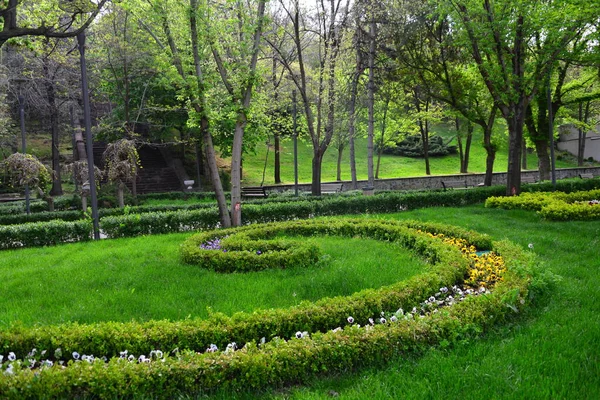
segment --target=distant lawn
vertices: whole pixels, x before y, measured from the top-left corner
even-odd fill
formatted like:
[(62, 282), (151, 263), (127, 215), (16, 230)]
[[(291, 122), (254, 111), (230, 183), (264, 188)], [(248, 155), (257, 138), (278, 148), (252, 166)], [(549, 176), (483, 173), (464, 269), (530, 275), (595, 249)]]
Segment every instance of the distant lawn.
[(300, 268), (241, 274), (219, 274), (181, 263), (178, 254), (179, 245), (189, 233), (72, 244), (55, 247), (0, 252), (0, 278), (2, 293), (0, 300), (0, 327), (5, 327), (18, 321), (25, 325), (52, 324), (74, 321), (85, 323), (104, 321), (128, 321), (133, 320), (203, 318), (208, 317), (208, 309), (229, 314), (239, 311), (250, 312), (258, 308), (289, 307), (305, 300), (313, 301), (325, 297), (351, 294), (362, 289), (379, 287), (405, 279), (424, 270), (425, 264), (419, 259), (391, 244), (370, 240), (335, 237), (317, 237), (313, 239), (322, 249), (324, 260), (313, 268)]
[[(387, 155), (382, 155), (379, 178), (388, 178), (418, 176), (425, 176), (425, 164), (423, 158), (412, 158)], [(267, 153), (267, 146), (261, 141), (256, 147), (256, 154), (248, 154), (244, 156), (243, 170), (244, 174), (243, 185), (259, 185), (262, 180), (263, 170)], [(307, 140), (298, 140), (299, 182), (311, 182), (311, 176), (312, 144)], [(293, 148), (292, 139), (285, 138), (281, 143), (281, 177), (284, 183), (294, 183)], [(472, 143), (469, 167), (469, 172), (485, 172), (485, 166), (486, 152), (482, 145), (482, 133), (476, 129)], [(457, 155), (430, 158), (432, 175), (459, 173), (459, 156)], [(322, 170), (322, 181), (335, 181), (337, 168), (337, 150), (331, 146), (325, 153)], [(358, 179), (367, 179), (367, 138), (357, 138), (356, 143), (356, 154)], [(497, 154), (494, 168), (495, 172), (507, 171), (507, 151), (506, 146), (501, 146)], [(274, 184), (274, 151), (272, 147), (269, 151), (264, 184)], [(350, 180), (349, 151), (347, 147), (343, 152), (342, 171), (342, 180)], [(528, 154), (527, 160), (529, 169), (537, 169), (538, 160), (536, 154)], [(454, 137), (454, 132), (443, 127), (438, 127), (435, 132), (445, 138)], [(557, 160), (556, 167), (560, 168), (575, 167), (573, 163)], [(451, 144), (457, 144), (455, 139)]]

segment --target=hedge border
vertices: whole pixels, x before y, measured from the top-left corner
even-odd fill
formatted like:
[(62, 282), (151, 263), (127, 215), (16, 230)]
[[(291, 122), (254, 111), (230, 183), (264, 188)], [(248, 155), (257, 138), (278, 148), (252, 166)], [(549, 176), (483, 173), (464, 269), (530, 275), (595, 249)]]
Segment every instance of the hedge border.
[(595, 220), (600, 219), (600, 206), (575, 203), (578, 202), (600, 199), (600, 189), (585, 191), (579, 191), (568, 193), (562, 192), (540, 193), (524, 193), (518, 196), (510, 197), (491, 197), (486, 200), (485, 207), (492, 208), (515, 209), (522, 209), (532, 211), (536, 211), (539, 215), (548, 220), (555, 221), (584, 220)]
[[(361, 322), (383, 310), (395, 310), (398, 306), (408, 308), (439, 288), (460, 281), (464, 276), (469, 263), (457, 249), (414, 229), (430, 230), (446, 234), (453, 232), (469, 237), (470, 233), (453, 227), (441, 232), (442, 225), (419, 222), (395, 223), (387, 221), (342, 220), (333, 231), (360, 229), (361, 233), (408, 246), (425, 257), (434, 260), (432, 271), (377, 290), (365, 290), (346, 297), (337, 297), (312, 303), (304, 303), (286, 310), (263, 310), (251, 314), (239, 313), (232, 316), (216, 315), (205, 321), (153, 321), (148, 323), (69, 325), (28, 329), (18, 327), (0, 334), (3, 349), (18, 349), (22, 354), (34, 347), (51, 351), (59, 346), (64, 349), (105, 355), (109, 347), (123, 346), (132, 352), (148, 354), (150, 348), (160, 348), (160, 342), (171, 336), (171, 345), (188, 351), (180, 352), (161, 363), (141, 364), (123, 362), (115, 358), (104, 364), (71, 363), (64, 369), (57, 366), (36, 371), (22, 370), (13, 375), (0, 374), (0, 392), (14, 398), (34, 398), (42, 394), (49, 397), (62, 397), (82, 394), (103, 397), (149, 395), (167, 397), (219, 388), (246, 390), (298, 381), (322, 372), (341, 371), (386, 360), (391, 357), (413, 353), (444, 340), (452, 341), (466, 336), (479, 334), (492, 324), (506, 317), (526, 304), (533, 255), (507, 242), (491, 242), (483, 235), (474, 234), (477, 240), (491, 243), (493, 249), (504, 257), (508, 268), (504, 281), (498, 284), (491, 294), (467, 299), (439, 312), (416, 319), (393, 324), (377, 325), (370, 329), (340, 328), (349, 314)], [(225, 343), (240, 337), (246, 332), (246, 345), (241, 351), (196, 354), (197, 348), (204, 349), (208, 343)], [(311, 333), (311, 338), (287, 340), (295, 331), (305, 329)], [(295, 221), (299, 229), (308, 229), (313, 221)], [(270, 338), (265, 344), (257, 345), (254, 341), (263, 336)], [(146, 342), (143, 348), (135, 347), (136, 342)], [(118, 337), (119, 341), (110, 345), (111, 337)]]

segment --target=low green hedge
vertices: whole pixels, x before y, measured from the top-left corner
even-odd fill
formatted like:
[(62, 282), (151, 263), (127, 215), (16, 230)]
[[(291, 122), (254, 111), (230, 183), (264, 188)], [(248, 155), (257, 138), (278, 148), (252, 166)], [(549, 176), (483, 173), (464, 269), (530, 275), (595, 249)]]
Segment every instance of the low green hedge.
[(585, 203), (569, 203), (556, 201), (545, 206), (538, 212), (543, 218), (554, 221), (590, 220), (596, 220), (600, 219), (600, 204), (592, 205)]
[[(448, 234), (455, 231), (469, 238), (470, 232), (419, 222), (400, 222), (364, 220), (332, 220), (328, 221), (296, 221), (283, 224), (267, 224), (262, 235), (269, 235), (281, 229), (298, 234), (321, 233), (370, 237), (395, 243), (420, 254), (431, 263), (429, 271), (408, 280), (377, 289), (364, 290), (349, 296), (323, 299), (314, 303), (306, 302), (288, 309), (259, 310), (252, 313), (237, 313), (230, 317), (216, 313), (207, 320), (153, 321), (145, 323), (103, 323), (88, 325), (73, 324), (32, 328), (16, 327), (0, 332), (0, 348), (3, 355), (12, 350), (21, 360), (34, 348), (52, 355), (60, 348), (63, 354), (78, 353), (112, 357), (107, 363), (75, 361), (69, 356), (66, 368), (56, 365), (32, 370), (17, 365), (11, 372), (0, 374), (0, 393), (9, 398), (27, 398), (88, 396), (105, 398), (147, 396), (164, 398), (216, 389), (247, 390), (300, 381), (323, 372), (339, 372), (384, 361), (390, 358), (418, 352), (442, 341), (453, 341), (479, 334), (491, 325), (513, 313), (526, 304), (533, 254), (506, 242), (490, 242), (486, 236), (473, 234), (474, 240), (489, 244), (505, 258), (508, 271), (491, 293), (468, 298), (438, 312), (395, 321), (390, 316), (399, 308), (410, 309), (442, 288), (461, 283), (471, 263), (455, 248), (416, 230)], [(137, 357), (142, 354), (149, 355), (155, 348), (171, 354), (163, 359), (149, 362), (131, 362), (118, 358), (119, 352), (126, 350)], [(222, 350), (230, 342), (236, 342), (241, 350), (206, 352), (213, 344)], [(383, 316), (389, 319), (369, 325), (368, 319)], [(349, 315), (364, 327), (347, 324)]]
[[(276, 268), (308, 267), (313, 266), (318, 261), (320, 253), (319, 247), (310, 241), (284, 240), (265, 236), (261, 237), (264, 231), (261, 226), (256, 226), (251, 229), (234, 229), (214, 230), (194, 235), (185, 241), (181, 248), (181, 255), (184, 262), (195, 265), (218, 272), (245, 272)], [(260, 240), (268, 238), (273, 240)]]
[(72, 221), (80, 220), (84, 218), (84, 213), (81, 211), (56, 211), (54, 212), (42, 212), (27, 214), (22, 213), (18, 214), (0, 215), (0, 225), (11, 225), (22, 224), (32, 222), (44, 222), (53, 220)]
[(600, 205), (590, 205), (587, 201), (594, 200), (600, 200), (600, 189), (585, 191), (580, 191), (569, 193), (560, 192), (538, 193), (523, 193), (519, 196), (505, 197), (491, 197), (486, 200), (485, 206), (489, 208), (520, 209), (535, 211), (545, 219), (557, 221), (580, 220), (591, 220), (600, 219)]
[(40, 222), (15, 225), (0, 226), (0, 249), (4, 249), (24, 247), (31, 247), (62, 244), (66, 242), (85, 241), (91, 239), (92, 225), (91, 221), (86, 220), (70, 222), (57, 220), (46, 222)]

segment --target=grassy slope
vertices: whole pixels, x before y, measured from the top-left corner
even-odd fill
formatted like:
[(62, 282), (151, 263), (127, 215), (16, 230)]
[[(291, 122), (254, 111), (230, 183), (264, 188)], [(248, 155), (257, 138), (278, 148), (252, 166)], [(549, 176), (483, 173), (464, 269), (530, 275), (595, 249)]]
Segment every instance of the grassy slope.
[[(404, 177), (425, 175), (425, 164), (423, 159), (382, 155), (379, 178), (385, 178)], [(244, 179), (243, 184), (248, 186), (261, 184), (267, 148), (265, 144), (261, 142), (256, 149), (256, 153), (246, 155), (244, 159)], [(282, 140), (281, 151), (281, 176), (283, 183), (294, 183), (293, 150), (293, 143), (291, 139)], [(311, 174), (312, 146), (309, 141), (299, 141), (298, 149), (299, 169), (299, 182), (311, 182)], [(486, 153), (482, 146), (482, 137), (480, 131), (476, 129), (471, 150), (469, 172), (485, 172), (485, 163)], [(446, 174), (454, 174), (459, 172), (459, 155), (431, 158), (431, 171), (433, 175)], [(337, 150), (331, 147), (325, 153), (322, 170), (322, 181), (335, 181), (337, 168)], [(366, 138), (358, 138), (356, 145), (357, 171), (358, 179), (367, 179), (367, 143)], [(507, 170), (507, 151), (505, 146), (499, 149), (496, 159), (494, 171), (499, 172)], [(270, 148), (264, 184), (274, 184), (273, 174), (274, 152)], [(350, 180), (349, 152), (346, 148), (343, 153), (342, 170), (342, 180)], [(537, 169), (537, 158), (536, 154), (529, 154), (528, 159), (528, 168)], [(452, 137), (453, 133), (439, 126), (436, 130), (438, 134), (446, 138)], [(571, 167), (576, 166), (571, 163), (557, 160), (557, 168)]]
[(69, 321), (90, 322), (112, 320), (120, 321), (158, 319), (183, 319), (187, 317), (207, 317), (209, 307), (215, 311), (231, 314), (237, 311), (251, 311), (258, 308), (288, 307), (304, 300), (312, 301), (326, 296), (347, 295), (364, 288), (377, 287), (404, 279), (424, 269), (424, 264), (406, 252), (398, 252), (395, 246), (371, 240), (315, 237), (327, 259), (314, 269), (272, 270), (249, 274), (218, 274), (180, 263), (178, 255), (179, 245), (188, 234), (167, 235), (64, 245), (60, 247), (3, 251), (0, 263), (0, 281), (3, 285), (0, 300), (0, 327), (19, 321), (26, 325), (59, 323)]

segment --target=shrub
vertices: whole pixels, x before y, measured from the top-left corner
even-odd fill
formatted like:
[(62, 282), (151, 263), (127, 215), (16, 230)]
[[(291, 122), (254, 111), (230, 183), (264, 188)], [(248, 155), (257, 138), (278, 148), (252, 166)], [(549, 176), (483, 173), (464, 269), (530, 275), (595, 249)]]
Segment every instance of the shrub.
[(318, 260), (320, 252), (318, 246), (310, 242), (301, 242), (290, 240), (260, 240), (270, 234), (259, 227), (253, 227), (253, 229), (239, 230), (233, 229), (215, 230), (198, 234), (186, 240), (181, 249), (182, 258), (184, 262), (219, 272), (241, 272), (256, 271), (273, 268), (309, 267), (314, 265)]
[(536, 211), (544, 218), (557, 221), (580, 220), (587, 220), (600, 219), (600, 205), (596, 205), (588, 204), (588, 201), (600, 199), (600, 190), (596, 189), (588, 191), (580, 191), (569, 193), (560, 192), (544, 193), (523, 193), (519, 196), (507, 197), (491, 197), (486, 200), (485, 206), (491, 208), (515, 209), (514, 208)]
[(88, 220), (69, 222), (57, 220), (46, 222), (27, 223), (20, 225), (16, 225), (0, 226), (0, 249), (54, 245), (69, 242), (91, 240), (92, 222)]

